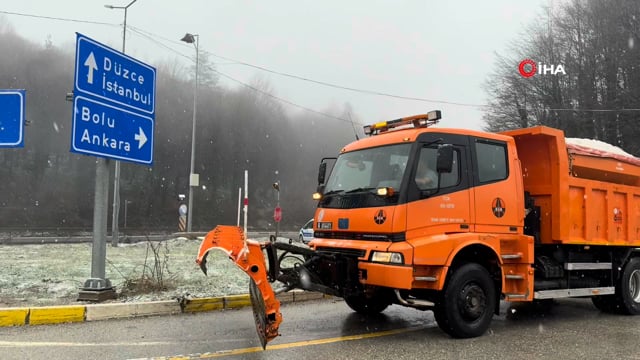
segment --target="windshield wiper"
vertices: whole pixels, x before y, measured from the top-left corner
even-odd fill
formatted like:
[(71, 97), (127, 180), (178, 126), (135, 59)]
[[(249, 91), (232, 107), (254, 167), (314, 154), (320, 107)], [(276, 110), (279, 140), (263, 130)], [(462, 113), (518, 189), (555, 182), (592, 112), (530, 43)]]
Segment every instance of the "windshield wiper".
[(323, 194), (323, 196), (327, 196), (336, 194), (344, 192), (344, 190), (334, 190), (327, 192)]
[(344, 192), (348, 194), (350, 193), (363, 192), (367, 192), (377, 189), (374, 187), (362, 187), (354, 189)]

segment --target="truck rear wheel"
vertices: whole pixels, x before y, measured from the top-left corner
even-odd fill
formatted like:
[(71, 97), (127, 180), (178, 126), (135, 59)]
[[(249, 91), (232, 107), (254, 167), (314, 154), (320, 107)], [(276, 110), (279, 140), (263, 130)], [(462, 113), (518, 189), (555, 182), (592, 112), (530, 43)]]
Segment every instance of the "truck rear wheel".
[(621, 313), (631, 315), (640, 315), (640, 258), (632, 258), (627, 264), (624, 269), (620, 282), (616, 288), (619, 308), (618, 309)]
[(479, 264), (466, 264), (455, 270), (448, 281), (441, 300), (437, 302), (434, 313), (438, 326), (449, 335), (456, 338), (468, 338), (480, 336), (485, 333), (491, 322), (496, 304), (495, 286), (487, 270)]
[(392, 303), (387, 293), (379, 290), (376, 290), (368, 292), (364, 292), (357, 295), (346, 296), (344, 299), (346, 303), (351, 309), (360, 314), (367, 315), (374, 315), (382, 312)]

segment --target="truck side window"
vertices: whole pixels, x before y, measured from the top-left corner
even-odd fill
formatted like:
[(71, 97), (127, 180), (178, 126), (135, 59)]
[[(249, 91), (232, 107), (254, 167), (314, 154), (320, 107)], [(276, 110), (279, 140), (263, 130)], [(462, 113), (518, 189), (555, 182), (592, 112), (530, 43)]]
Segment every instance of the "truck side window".
[(506, 179), (508, 174), (507, 167), (507, 160), (506, 147), (504, 144), (490, 143), (477, 141), (475, 146), (477, 161), (479, 182), (491, 182)]
[[(435, 171), (437, 149), (425, 147), (421, 150), (415, 178), (416, 183), (421, 190), (434, 189), (438, 187), (438, 175)], [(455, 150), (452, 171), (451, 173), (442, 173), (440, 176), (440, 188), (455, 186), (459, 183), (459, 162), (460, 154), (458, 150)]]

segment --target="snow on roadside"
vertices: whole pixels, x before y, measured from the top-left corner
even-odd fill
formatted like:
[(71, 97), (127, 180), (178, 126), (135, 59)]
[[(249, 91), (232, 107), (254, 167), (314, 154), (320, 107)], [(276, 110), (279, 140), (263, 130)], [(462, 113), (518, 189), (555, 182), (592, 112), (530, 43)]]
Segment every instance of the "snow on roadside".
[[(91, 243), (74, 244), (0, 245), (0, 297), (0, 307), (42, 306), (49, 305), (78, 304), (77, 297), (81, 287), (91, 274)], [(125, 296), (113, 301), (118, 302), (169, 300), (185, 296), (196, 297), (206, 297), (248, 293), (249, 277), (234, 265), (222, 251), (210, 251), (207, 266), (209, 275), (205, 276), (195, 262), (200, 240), (190, 240), (179, 238), (161, 243), (158, 251), (160, 263), (168, 266), (163, 278), (169, 286), (169, 290)], [(122, 244), (117, 247), (107, 246), (106, 265), (106, 276), (112, 283), (120, 295), (127, 280), (139, 280), (144, 272), (149, 275), (155, 256), (146, 242), (131, 244)]]

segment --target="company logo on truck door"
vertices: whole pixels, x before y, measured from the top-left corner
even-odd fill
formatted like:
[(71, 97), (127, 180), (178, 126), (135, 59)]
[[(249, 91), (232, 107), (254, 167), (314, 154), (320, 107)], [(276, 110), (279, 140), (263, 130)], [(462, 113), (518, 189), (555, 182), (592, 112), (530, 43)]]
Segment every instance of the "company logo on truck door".
[(503, 217), (506, 211), (506, 209), (504, 205), (504, 201), (500, 198), (498, 197), (493, 200), (492, 205), (492, 211), (494, 215), (498, 218), (499, 218)]
[(379, 210), (375, 216), (374, 215), (374, 220), (376, 224), (383, 224), (386, 220), (386, 212), (385, 214), (384, 210)]

